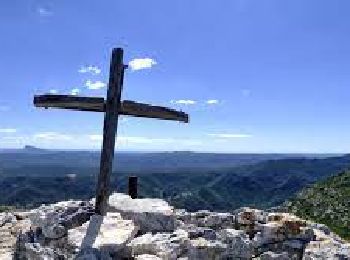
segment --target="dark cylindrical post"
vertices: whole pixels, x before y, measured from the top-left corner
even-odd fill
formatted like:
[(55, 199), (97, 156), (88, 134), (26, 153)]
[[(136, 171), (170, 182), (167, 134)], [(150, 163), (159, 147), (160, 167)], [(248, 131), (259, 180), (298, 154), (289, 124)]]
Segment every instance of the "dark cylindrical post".
[(138, 179), (137, 176), (129, 176), (128, 181), (128, 192), (129, 196), (133, 199), (136, 199), (138, 195), (137, 184)]

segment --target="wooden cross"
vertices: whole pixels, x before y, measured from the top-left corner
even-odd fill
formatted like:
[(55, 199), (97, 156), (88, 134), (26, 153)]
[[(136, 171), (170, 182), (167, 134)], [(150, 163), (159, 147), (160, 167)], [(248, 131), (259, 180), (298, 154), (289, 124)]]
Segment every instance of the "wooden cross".
[(69, 95), (38, 95), (34, 96), (34, 105), (37, 107), (67, 109), (82, 111), (104, 112), (103, 142), (100, 163), (100, 171), (97, 184), (95, 208), (97, 214), (106, 215), (109, 190), (110, 177), (112, 170), (112, 164), (114, 156), (115, 144), (115, 140), (117, 132), (118, 120), (118, 115), (126, 115), (138, 117), (153, 118), (165, 120), (173, 120), (188, 123), (189, 119), (188, 115), (183, 112), (174, 110), (169, 108), (138, 103), (133, 101), (121, 101), (121, 96), (124, 77), (124, 71), (127, 66), (123, 64), (123, 48), (113, 49), (110, 67), (109, 83), (107, 93), (107, 99), (96, 97), (81, 97)]

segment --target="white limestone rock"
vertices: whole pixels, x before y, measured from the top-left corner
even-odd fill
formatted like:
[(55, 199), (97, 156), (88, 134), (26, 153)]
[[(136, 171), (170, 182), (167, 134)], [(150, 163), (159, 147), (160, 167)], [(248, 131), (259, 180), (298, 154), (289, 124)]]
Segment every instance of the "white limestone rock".
[(126, 253), (124, 251), (127, 243), (133, 239), (137, 233), (138, 229), (131, 220), (126, 220), (122, 219), (119, 213), (107, 213), (107, 215), (103, 217), (98, 215), (93, 215), (88, 222), (85, 223), (81, 226), (68, 230), (68, 244), (72, 246), (78, 254), (81, 259), (85, 259), (83, 255), (94, 255), (98, 257), (94, 252), (97, 252), (101, 255), (113, 257), (120, 256)]
[(52, 248), (47, 247), (43, 247), (38, 243), (26, 243), (25, 246), (24, 257), (25, 259), (36, 260), (53, 260), (57, 259), (55, 256), (55, 250)]
[(276, 253), (269, 251), (264, 253), (258, 258), (261, 260), (290, 260), (290, 257), (289, 257), (287, 252), (280, 253)]
[(316, 241), (312, 241), (306, 245), (305, 252), (304, 250), (303, 260), (313, 260), (317, 259), (324, 260), (328, 259), (341, 260), (345, 260), (350, 259), (350, 244), (346, 244), (337, 242), (332, 239), (326, 239), (328, 240)]
[(33, 226), (41, 229), (44, 236), (50, 239), (57, 239), (62, 237), (66, 235), (68, 229), (82, 224), (88, 220), (93, 213), (92, 205), (87, 202), (77, 201), (63, 201), (55, 204), (49, 205), (44, 205), (30, 212), (29, 217)]
[(17, 221), (15, 215), (9, 212), (3, 212), (5, 213), (0, 213), (0, 226), (3, 226), (7, 224), (15, 224)]
[(207, 240), (203, 238), (199, 237), (201, 238), (194, 239), (189, 241), (188, 246), (188, 259), (214, 260), (219, 259), (227, 259), (227, 248), (228, 246), (222, 242), (217, 240)]
[(14, 255), (13, 252), (0, 252), (0, 259), (3, 260), (12, 260), (14, 259)]
[(15, 249), (19, 246), (18, 243), (19, 238), (23, 232), (29, 230), (31, 224), (29, 219), (19, 218), (17, 220), (16, 213), (2, 213), (0, 228), (0, 259), (13, 259), (10, 255), (14, 255)]
[(228, 245), (227, 255), (232, 258), (245, 259), (251, 259), (254, 253), (254, 244), (249, 238), (247, 234), (242, 230), (229, 229), (225, 229), (220, 232), (221, 241)]
[(325, 235), (330, 235), (331, 233), (330, 229), (325, 225), (323, 224), (315, 223), (311, 223), (310, 226), (311, 227), (314, 229), (322, 231)]
[(178, 222), (180, 226), (184, 224), (190, 224), (201, 227), (205, 227), (210, 228), (215, 230), (225, 228), (233, 228), (235, 224), (235, 215), (234, 215), (230, 213), (224, 213), (212, 212), (205, 210), (190, 213), (183, 210), (176, 210), (176, 215)]
[(159, 233), (155, 234), (147, 233), (143, 235), (132, 240), (128, 245), (131, 251), (131, 255), (135, 257), (139, 255), (147, 254), (151, 255), (155, 255), (161, 259), (169, 260), (176, 259), (184, 253), (185, 243), (189, 240), (187, 232), (183, 230), (177, 230), (172, 233)]
[(141, 233), (154, 232), (164, 232), (173, 231), (175, 228), (175, 216), (173, 207), (169, 205), (166, 201), (159, 199), (133, 199), (125, 194), (115, 193), (109, 197), (109, 212), (119, 212), (124, 219), (129, 219), (133, 220), (135, 224), (139, 226)]
[(159, 199), (132, 199), (127, 195), (115, 193), (109, 199), (109, 213), (104, 217), (93, 214), (93, 203), (89, 202), (74, 201), (62, 202), (51, 205), (43, 206), (28, 213), (0, 213), (0, 259), (5, 259), (14, 256), (20, 259), (48, 260), (52, 259), (105, 260), (132, 258), (142, 260), (193, 260), (202, 259), (206, 260), (227, 259), (258, 259), (262, 260), (277, 259), (283, 260), (294, 259), (312, 260), (317, 259), (350, 259), (350, 246), (329, 230), (326, 226), (309, 222), (287, 213), (268, 213), (264, 211), (248, 208), (243, 208), (236, 210), (232, 213), (220, 213), (207, 211), (189, 212), (182, 210), (175, 210), (166, 202)]
[(280, 226), (278, 223), (274, 222), (268, 222), (270, 223), (262, 224), (260, 225), (259, 229), (261, 230), (261, 234), (260, 245), (263, 244), (271, 243), (279, 241), (281, 241), (285, 238), (283, 232), (282, 234)]

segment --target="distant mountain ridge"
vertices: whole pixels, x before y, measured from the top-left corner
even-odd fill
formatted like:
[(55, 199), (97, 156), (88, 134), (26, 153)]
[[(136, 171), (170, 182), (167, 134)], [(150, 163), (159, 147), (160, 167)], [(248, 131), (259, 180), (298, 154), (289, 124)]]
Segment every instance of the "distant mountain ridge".
[[(350, 167), (350, 155), (325, 158), (313, 158), (291, 157), (287, 155), (212, 154), (188, 153), (119, 153), (116, 157), (116, 168), (111, 177), (111, 190), (127, 192), (127, 177), (131, 175), (139, 175), (139, 194), (143, 197), (162, 197), (178, 208), (185, 208), (190, 211), (205, 209), (222, 211), (243, 206), (249, 206), (263, 208), (278, 206), (305, 187)], [(99, 162), (99, 152), (67, 152), (51, 151), (42, 153), (32, 152), (0, 153), (0, 205), (35, 206), (46, 203), (72, 199), (84, 199), (94, 196)], [(75, 178), (66, 177), (75, 175)]]
[[(139, 153), (117, 152), (114, 161), (114, 169), (116, 170), (140, 173), (143, 171), (163, 172), (170, 172), (176, 169), (205, 169), (228, 168), (256, 163), (267, 160), (276, 159), (303, 157), (300, 155), (276, 154), (225, 154), (205, 153), (183, 152), (157, 152)], [(0, 167), (8, 169), (23, 167), (26, 172), (22, 174), (28, 177), (28, 174), (32, 175), (36, 172), (29, 172), (27, 169), (32, 166), (49, 166), (70, 167), (74, 168), (81, 167), (98, 168), (100, 161), (100, 152), (92, 151), (60, 151), (39, 149), (34, 147), (29, 146), (24, 149), (7, 151), (0, 152)]]
[[(237, 154), (213, 153), (199, 153), (193, 152), (179, 151), (177, 152), (117, 152), (114, 161), (114, 170), (138, 173), (151, 171), (160, 173), (171, 172), (178, 169), (187, 169), (191, 170), (196, 169), (227, 169), (243, 165), (249, 165), (269, 160), (313, 158), (324, 158), (337, 156), (339, 155), (311, 154)], [(69, 168), (88, 168), (96, 170), (99, 166), (100, 160), (100, 151), (69, 151), (47, 150), (28, 145), (22, 149), (6, 150), (0, 151), (0, 169), (17, 169), (22, 167), (24, 171), (22, 175), (34, 175), (37, 171), (30, 171), (30, 167), (45, 166), (49, 166)], [(92, 171), (87, 171), (88, 176)], [(79, 173), (84, 175), (84, 172)]]

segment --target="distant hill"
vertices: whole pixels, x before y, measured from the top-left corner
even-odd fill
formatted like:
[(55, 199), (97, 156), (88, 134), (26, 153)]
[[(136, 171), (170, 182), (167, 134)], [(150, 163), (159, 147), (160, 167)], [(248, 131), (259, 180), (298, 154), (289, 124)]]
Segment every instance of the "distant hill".
[[(179, 170), (192, 170), (197, 169), (201, 170), (230, 168), (242, 165), (248, 165), (268, 160), (273, 160), (288, 158), (302, 158), (304, 155), (292, 154), (225, 154), (205, 153), (183, 152), (151, 152), (147, 153), (117, 152), (114, 161), (114, 169), (119, 171), (128, 172), (135, 174), (150, 173), (162, 173), (173, 172)], [(26, 146), (24, 149), (10, 150), (0, 152), (0, 173), (2, 169), (4, 174), (12, 176), (16, 175), (25, 176), (51, 176), (54, 174), (61, 176), (68, 173), (63, 169), (70, 169), (74, 171), (80, 169), (79, 175), (90, 175), (98, 171), (100, 160), (100, 152), (94, 151), (60, 151), (40, 149), (32, 146)], [(53, 168), (57, 168), (53, 171), (47, 170)], [(59, 172), (60, 168), (64, 172)]]
[[(241, 166), (226, 170), (211, 171), (207, 173), (201, 172), (185, 176), (185, 173), (179, 173), (173, 177), (167, 186), (166, 192), (173, 191), (175, 195), (171, 196), (171, 202), (178, 207), (184, 206), (189, 210), (193, 209), (196, 210), (205, 208), (213, 210), (226, 210), (243, 206), (249, 206), (261, 208), (267, 208), (280, 205), (286, 200), (293, 196), (302, 189), (310, 185), (319, 180), (322, 180), (337, 172), (350, 167), (350, 156), (342, 156), (323, 159), (291, 159), (269, 160), (250, 165)], [(163, 178), (152, 175), (152, 179), (156, 178), (158, 184)], [(161, 185), (167, 185), (164, 180)], [(154, 189), (160, 185), (153, 185)]]
[(322, 181), (318, 182), (311, 187), (303, 190), (297, 197), (293, 199), (287, 204), (290, 211), (304, 218), (310, 219), (316, 222), (322, 223), (328, 226), (339, 235), (346, 239), (350, 240), (350, 171), (348, 170), (338, 175), (334, 176)]
[[(301, 190), (319, 180), (325, 179), (334, 173), (350, 167), (350, 155), (325, 158), (308, 155), (307, 159), (303, 155), (245, 154), (212, 154), (184, 152), (167, 153), (118, 153), (116, 157), (116, 168), (111, 177), (111, 191), (127, 192), (127, 177), (131, 175), (139, 175), (139, 195), (145, 197), (160, 197), (165, 199), (175, 206), (192, 211), (206, 209), (223, 211), (230, 210), (243, 206), (251, 206), (261, 208), (267, 208), (280, 205)], [(99, 152), (70, 152), (58, 151), (22, 152), (0, 153), (0, 205), (32, 206), (64, 200), (73, 199), (87, 199), (94, 196), (98, 171), (99, 157)]]

